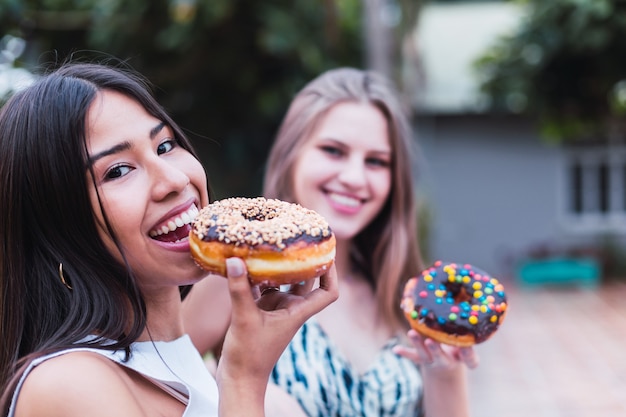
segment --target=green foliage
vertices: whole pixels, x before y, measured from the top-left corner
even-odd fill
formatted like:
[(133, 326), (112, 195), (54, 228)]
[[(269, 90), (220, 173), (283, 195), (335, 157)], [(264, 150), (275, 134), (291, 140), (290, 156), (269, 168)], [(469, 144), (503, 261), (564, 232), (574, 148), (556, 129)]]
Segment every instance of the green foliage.
[(548, 140), (557, 141), (584, 139), (606, 135), (607, 123), (626, 114), (626, 59), (626, 0), (527, 0), (519, 3), (528, 11), (516, 33), (500, 38), (476, 63), (476, 69), (482, 80), (482, 89), (491, 99), (493, 108), (534, 115), (538, 118), (543, 136)]
[(260, 191), (264, 162), (277, 127), (294, 93), (308, 81), (326, 69), (340, 65), (362, 66), (361, 2), (357, 0), (314, 1), (300, 0), (0, 0), (0, 26), (4, 31), (27, 39), (30, 49), (25, 56), (32, 62), (61, 60), (71, 54), (90, 59), (98, 51), (124, 59), (150, 79), (158, 88), (157, 95), (180, 124), (190, 132), (208, 172), (217, 198), (235, 195), (257, 195)]

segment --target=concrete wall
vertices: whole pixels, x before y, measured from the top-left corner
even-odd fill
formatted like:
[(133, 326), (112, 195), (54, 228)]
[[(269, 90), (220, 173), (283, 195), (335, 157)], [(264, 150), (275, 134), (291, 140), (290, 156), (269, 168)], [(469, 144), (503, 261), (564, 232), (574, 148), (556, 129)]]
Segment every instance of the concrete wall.
[(562, 153), (559, 148), (546, 146), (538, 138), (533, 126), (526, 120), (512, 116), (504, 117), (477, 115), (473, 116), (434, 116), (417, 118), (415, 129), (421, 149), (419, 191), (432, 213), (430, 248), (431, 258), (471, 263), (495, 275), (511, 275), (512, 262), (523, 256), (529, 248), (546, 242), (552, 243), (563, 237), (558, 225), (560, 189), (563, 185), (559, 183)]

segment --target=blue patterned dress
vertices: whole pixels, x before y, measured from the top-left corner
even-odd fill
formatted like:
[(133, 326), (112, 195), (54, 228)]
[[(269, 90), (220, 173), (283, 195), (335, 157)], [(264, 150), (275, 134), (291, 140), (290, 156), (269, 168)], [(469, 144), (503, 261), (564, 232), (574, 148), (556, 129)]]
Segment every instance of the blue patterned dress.
[(311, 417), (355, 417), (359, 416), (372, 417), (414, 417), (422, 415), (423, 384), (418, 368), (409, 360), (393, 353), (391, 347), (398, 343), (398, 338), (391, 339), (381, 350), (374, 361), (365, 373), (359, 374), (331, 341), (315, 319), (312, 318), (302, 326), (277, 362), (270, 379), (297, 399), (304, 410)]

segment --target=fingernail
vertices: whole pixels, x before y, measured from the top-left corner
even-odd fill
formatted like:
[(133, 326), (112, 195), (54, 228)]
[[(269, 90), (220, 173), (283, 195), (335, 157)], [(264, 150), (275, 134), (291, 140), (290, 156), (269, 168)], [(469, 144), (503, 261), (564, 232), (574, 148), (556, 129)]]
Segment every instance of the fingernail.
[(231, 276), (235, 276), (237, 277), (242, 275), (243, 273), (243, 267), (240, 260), (236, 258), (228, 258), (226, 261), (227, 275)]

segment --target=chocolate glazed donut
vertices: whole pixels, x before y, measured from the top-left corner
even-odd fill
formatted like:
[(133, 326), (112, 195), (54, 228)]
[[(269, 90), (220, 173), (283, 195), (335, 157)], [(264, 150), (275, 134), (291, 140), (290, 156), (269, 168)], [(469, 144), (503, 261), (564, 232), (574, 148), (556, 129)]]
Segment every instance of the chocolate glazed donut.
[(469, 346), (486, 341), (494, 334), (503, 321), (507, 310), (507, 300), (502, 283), (485, 272), (469, 264), (437, 262), (417, 276), (410, 278), (405, 285), (401, 303), (401, 307), (411, 327), (421, 334), (441, 343), (457, 346)]
[(320, 276), (327, 271), (334, 261), (335, 253), (335, 237), (325, 219), (317, 213), (296, 204), (274, 199), (237, 197), (217, 201), (204, 207), (192, 223), (192, 229), (190, 233), (190, 251), (196, 263), (205, 270), (225, 276), (225, 260), (229, 257), (241, 257), (246, 263), (250, 280), (256, 283), (264, 283), (270, 285), (292, 284)]

